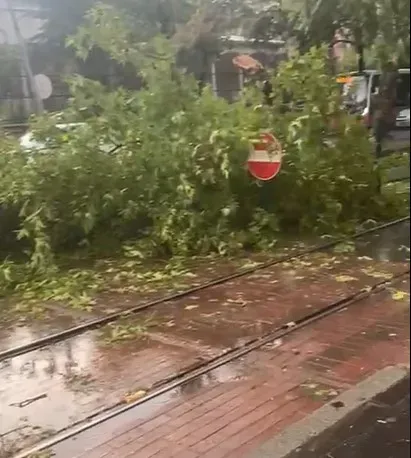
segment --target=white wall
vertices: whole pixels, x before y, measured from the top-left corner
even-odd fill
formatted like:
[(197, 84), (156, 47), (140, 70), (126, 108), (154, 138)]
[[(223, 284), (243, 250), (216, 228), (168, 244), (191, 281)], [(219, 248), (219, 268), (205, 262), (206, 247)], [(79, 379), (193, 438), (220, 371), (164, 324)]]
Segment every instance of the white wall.
[[(23, 119), (33, 112), (33, 103), (31, 98), (25, 70), (23, 64), (21, 67), (21, 77), (17, 76), (20, 80), (23, 97), (19, 96), (17, 98), (13, 96), (9, 99), (2, 100), (2, 106), (3, 110), (6, 114), (6, 119)], [(32, 5), (27, 5), (24, 0), (10, 0), (14, 9), (16, 18), (22, 35), (25, 41), (28, 42), (40, 32), (43, 21), (33, 17), (32, 12), (35, 12)], [(18, 45), (18, 41), (12, 19), (8, 9), (8, 4), (6, 0), (0, 0), (0, 44)], [(20, 54), (20, 50), (16, 46), (15, 52)]]

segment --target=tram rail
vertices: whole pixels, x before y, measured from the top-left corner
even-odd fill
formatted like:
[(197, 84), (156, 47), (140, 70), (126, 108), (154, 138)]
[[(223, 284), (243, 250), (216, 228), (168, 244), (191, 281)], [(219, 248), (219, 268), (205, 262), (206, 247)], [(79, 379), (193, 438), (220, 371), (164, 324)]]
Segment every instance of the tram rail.
[(239, 278), (247, 276), (279, 264), (288, 262), (302, 258), (314, 253), (324, 251), (348, 240), (352, 240), (387, 229), (393, 226), (409, 221), (410, 217), (409, 216), (364, 230), (363, 230), (349, 236), (330, 241), (296, 253), (277, 258), (247, 269), (243, 269), (226, 276), (217, 278), (197, 286), (134, 306), (126, 310), (117, 312), (104, 317), (89, 321), (62, 331), (45, 336), (27, 343), (4, 350), (0, 352), (0, 362), (18, 356), (61, 342), (89, 331), (95, 330), (114, 322), (166, 303), (187, 297), (193, 294), (231, 281)]
[(277, 340), (285, 337), (314, 323), (355, 305), (372, 296), (380, 294), (410, 275), (410, 269), (406, 268), (389, 279), (385, 279), (363, 288), (343, 298), (333, 302), (312, 313), (308, 313), (300, 319), (292, 323), (284, 323), (262, 336), (253, 338), (244, 344), (223, 350), (219, 355), (201, 362), (195, 367), (179, 372), (157, 384), (155, 388), (150, 391), (143, 397), (133, 402), (110, 410), (106, 409), (104, 413), (94, 415), (73, 426), (69, 426), (60, 432), (28, 449), (22, 451), (16, 454), (14, 458), (28, 458), (46, 450), (60, 443), (73, 438), (90, 429), (121, 415), (180, 387), (199, 377), (236, 360)]

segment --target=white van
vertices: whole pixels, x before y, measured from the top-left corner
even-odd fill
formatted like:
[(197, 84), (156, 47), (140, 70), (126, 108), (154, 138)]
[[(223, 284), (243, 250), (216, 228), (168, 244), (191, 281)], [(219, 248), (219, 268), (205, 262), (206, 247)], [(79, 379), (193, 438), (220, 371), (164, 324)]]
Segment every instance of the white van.
[[(360, 114), (364, 123), (368, 128), (372, 128), (373, 122), (371, 111), (371, 99), (372, 95), (378, 93), (380, 82), (381, 72), (377, 70), (366, 70), (362, 73), (354, 72), (338, 78), (337, 81), (341, 83), (346, 106), (351, 112)], [(396, 123), (395, 128), (402, 130), (404, 129), (409, 131), (410, 127), (410, 69), (403, 68), (398, 70), (399, 76), (397, 88), (397, 106)]]

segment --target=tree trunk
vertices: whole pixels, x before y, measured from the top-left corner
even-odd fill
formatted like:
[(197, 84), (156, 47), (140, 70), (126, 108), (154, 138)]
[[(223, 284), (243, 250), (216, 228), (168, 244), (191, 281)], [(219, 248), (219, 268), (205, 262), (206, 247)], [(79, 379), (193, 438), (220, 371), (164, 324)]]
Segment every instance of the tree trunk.
[(393, 128), (395, 124), (396, 114), (397, 86), (398, 74), (398, 69), (394, 63), (390, 62), (383, 70), (379, 87), (379, 91), (374, 100), (374, 133), (376, 144), (376, 154), (377, 158), (381, 156), (383, 143), (389, 133)]
[(362, 43), (359, 43), (356, 48), (357, 55), (358, 71), (362, 74), (365, 70), (364, 48), (364, 47)]

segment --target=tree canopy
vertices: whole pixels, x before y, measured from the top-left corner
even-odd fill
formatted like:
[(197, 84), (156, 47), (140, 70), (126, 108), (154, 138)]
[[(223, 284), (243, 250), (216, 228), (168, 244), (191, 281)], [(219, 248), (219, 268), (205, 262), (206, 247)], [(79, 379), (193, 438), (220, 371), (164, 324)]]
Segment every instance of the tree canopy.
[(401, 61), (409, 61), (410, 35), (410, 0), (319, 0), (306, 12), (306, 16), (298, 28), (302, 32), (299, 36), (300, 44), (306, 49), (313, 45), (318, 45), (322, 43), (331, 43), (334, 39), (337, 31), (343, 38), (351, 41), (356, 50), (360, 53), (367, 49), (375, 49), (378, 59), (383, 62), (392, 56)]
[[(224, 34), (235, 32), (258, 39), (281, 38), (296, 40), (300, 49), (306, 50), (315, 45), (332, 42), (337, 30), (353, 43), (357, 51), (373, 48), (382, 61), (393, 55), (402, 60), (409, 60), (410, 40), (410, 9), (409, 0), (310, 0), (289, 0), (266, 2), (259, 0), (215, 0), (205, 3), (198, 0), (111, 0), (104, 0), (106, 4), (126, 13), (126, 17), (136, 35), (142, 40), (160, 34), (170, 37), (174, 37), (180, 46), (191, 49), (208, 48), (214, 49), (215, 38)], [(40, 6), (38, 15), (45, 21), (41, 34), (37, 38), (40, 43), (60, 52), (65, 43), (66, 37), (73, 35), (84, 21), (85, 13), (99, 2), (92, 0), (27, 0)]]
[[(138, 91), (119, 85), (107, 86), (78, 74), (70, 79), (72, 99), (64, 112), (36, 118), (32, 125), (33, 138), (45, 144), (43, 154), (24, 150), (10, 139), (0, 141), (0, 207), (8, 216), (1, 240), (15, 244), (24, 258), (24, 265), (7, 259), (0, 269), (0, 283), (9, 289), (33, 278), (48, 282), (56, 268), (56, 259), (64, 252), (88, 248), (92, 254), (107, 246), (107, 239), (121, 248), (126, 242), (138, 256), (186, 256), (214, 251), (223, 254), (245, 249), (273, 247), (276, 234), (295, 232), (329, 234), (350, 230), (367, 219), (388, 219), (408, 212), (408, 207), (396, 195), (377, 192), (378, 177), (366, 129), (343, 108), (339, 86), (329, 72), (325, 46), (310, 49), (280, 64), (277, 72), (270, 76), (273, 90), (270, 105), (263, 105), (260, 88), (250, 85), (233, 104), (215, 96), (208, 86), (199, 92), (196, 79), (176, 67), (176, 39), (184, 33), (193, 40), (177, 46), (205, 48), (224, 30), (228, 33), (241, 28), (252, 34), (253, 26), (269, 14), (265, 8), (249, 10), (249, 4), (241, 0), (217, 1), (204, 6), (192, 4), (194, 12), (185, 23), (166, 30), (164, 23), (153, 21), (153, 29), (138, 29), (128, 9), (118, 10), (112, 5), (100, 4), (84, 15), (75, 35), (70, 41), (73, 54), (84, 60), (97, 48), (112, 61), (129, 68), (134, 77), (144, 75), (144, 84)], [(244, 167), (252, 139), (273, 128), (286, 153), (279, 178), (263, 185), (250, 178)], [(291, 29), (283, 28), (284, 36), (297, 37), (310, 27), (291, 10), (284, 18), (297, 21)], [(64, 133), (56, 126), (74, 122), (78, 126)], [(44, 33), (53, 25), (50, 14)], [(292, 96), (284, 108), (284, 94)], [(270, 11), (282, 13), (275, 4)], [(232, 17), (221, 14), (232, 11)]]

